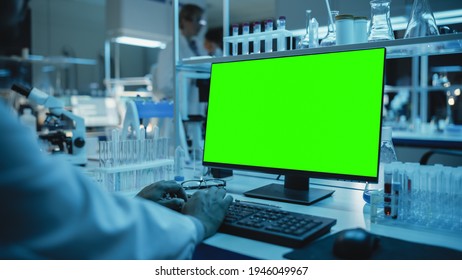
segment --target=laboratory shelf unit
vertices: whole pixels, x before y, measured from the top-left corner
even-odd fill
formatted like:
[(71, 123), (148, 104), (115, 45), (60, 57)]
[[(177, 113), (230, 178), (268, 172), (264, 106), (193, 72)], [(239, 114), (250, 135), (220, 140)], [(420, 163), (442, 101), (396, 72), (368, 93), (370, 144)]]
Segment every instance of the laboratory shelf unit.
[[(387, 41), (372, 42), (305, 49), (299, 49), (275, 52), (233, 56), (228, 56), (216, 58), (210, 57), (184, 60), (177, 63), (177, 70), (187, 68), (190, 72), (196, 67), (197, 71), (203, 72), (211, 63), (276, 57), (333, 52), (385, 47), (387, 51), (386, 56), (386, 60), (395, 59), (410, 58), (412, 62), (411, 69), (411, 85), (407, 87), (400, 87), (411, 92), (411, 112), (410, 120), (411, 124), (416, 122), (427, 123), (429, 122), (427, 115), (428, 111), (428, 96), (429, 92), (440, 90), (449, 90), (458, 88), (456, 84), (446, 89), (442, 87), (428, 85), (429, 65), (428, 60), (429, 56), (462, 54), (462, 33), (444, 34), (443, 35), (391, 40)], [(385, 86), (385, 92), (392, 92), (401, 88), (399, 87)]]
[[(211, 64), (214, 63), (253, 59), (272, 58), (276, 57), (335, 52), (383, 47), (386, 48), (386, 60), (403, 59), (411, 59), (410, 85), (406, 90), (410, 90), (410, 116), (408, 120), (410, 128), (415, 127), (415, 123), (428, 124), (430, 121), (428, 117), (429, 107), (429, 92), (440, 90), (441, 88), (429, 86), (428, 82), (430, 66), (429, 65), (429, 57), (434, 56), (462, 54), (462, 33), (456, 33), (424, 37), (400, 39), (385, 41), (371, 42), (304, 49), (298, 49), (265, 53), (218, 57), (199, 57), (191, 59), (179, 59), (178, 33), (179, 29), (178, 22), (179, 0), (173, 0), (173, 7), (175, 55), (173, 59), (176, 66), (176, 74), (174, 80), (175, 85), (180, 77), (179, 73), (184, 71), (188, 72), (209, 73)], [(229, 16), (229, 0), (223, 0), (223, 26), (230, 27)], [(224, 39), (229, 36), (229, 32), (228, 28), (223, 28)], [(387, 86), (384, 93), (391, 92), (397, 88)], [(180, 104), (176, 104), (175, 115), (178, 116), (180, 109)], [(175, 86), (176, 98), (179, 96), (179, 86)], [(456, 89), (458, 85), (451, 85), (449, 89)], [(176, 118), (176, 126), (178, 127), (179, 118)], [(176, 131), (178, 136), (178, 128)]]
[(417, 38), (399, 39), (387, 41), (371, 42), (356, 44), (338, 45), (334, 46), (305, 49), (299, 49), (275, 52), (233, 56), (227, 56), (215, 58), (211, 57), (207, 57), (194, 59), (186, 59), (176, 64), (179, 65), (184, 64), (187, 65), (199, 65), (203, 70), (203, 65), (215, 62), (221, 62), (241, 60), (286, 56), (308, 54), (315, 54), (329, 52), (337, 52), (351, 50), (386, 47), (387, 51), (386, 59), (413, 57), (438, 55), (462, 53), (462, 33), (455, 33), (443, 35), (423, 37)]

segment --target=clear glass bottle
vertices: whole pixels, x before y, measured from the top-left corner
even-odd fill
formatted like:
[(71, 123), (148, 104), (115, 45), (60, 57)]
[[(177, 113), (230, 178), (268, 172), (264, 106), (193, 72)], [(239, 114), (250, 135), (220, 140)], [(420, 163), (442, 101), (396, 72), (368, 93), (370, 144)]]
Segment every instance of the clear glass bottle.
[(429, 0), (414, 0), (409, 21), (403, 38), (409, 38), (439, 35), (439, 31), (434, 16), (430, 7)]
[(367, 183), (364, 190), (363, 197), (364, 201), (370, 204), (370, 191), (383, 189), (384, 183), (384, 173), (385, 165), (398, 161), (392, 140), (392, 127), (382, 127), (382, 137), (380, 149), (379, 168), (379, 180), (378, 184), (371, 184)]
[(311, 14), (311, 10), (306, 10), (306, 32), (305, 34), (298, 43), (297, 48), (298, 49), (304, 49), (309, 48), (309, 38), (310, 34), (309, 29), (310, 31)]
[(319, 38), (318, 34), (319, 24), (316, 18), (312, 18), (310, 22), (310, 28), (309, 26), (310, 31), (309, 38), (309, 46), (310, 48), (314, 48), (319, 47)]
[(336, 37), (335, 22), (335, 18), (339, 13), (339, 11), (331, 11), (332, 22), (329, 23), (328, 28), (328, 32), (326, 36), (321, 40), (320, 46), (323, 47), (336, 45)]
[(368, 41), (371, 42), (376, 41), (391, 40), (395, 39), (390, 19), (390, 8), (391, 0), (370, 0), (371, 10), (371, 18), (369, 32)]

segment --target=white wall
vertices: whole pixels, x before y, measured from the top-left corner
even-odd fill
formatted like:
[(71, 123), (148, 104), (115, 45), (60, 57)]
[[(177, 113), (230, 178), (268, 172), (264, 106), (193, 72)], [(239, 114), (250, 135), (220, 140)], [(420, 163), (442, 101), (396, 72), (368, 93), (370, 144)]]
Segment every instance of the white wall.
[[(105, 30), (105, 1), (103, 0), (31, 0), (32, 20), (32, 41), (31, 54), (42, 55), (47, 57), (56, 56), (63, 56), (66, 51), (72, 56), (100, 61), (103, 53)], [(69, 77), (63, 77), (63, 85), (81, 90), (87, 90), (91, 82), (101, 82), (102, 75), (101, 70), (98, 66), (73, 65), (63, 69), (70, 73)], [(34, 67), (34, 84), (38, 84), (42, 83), (43, 74), (41, 73), (41, 67)], [(65, 80), (69, 81), (69, 85), (65, 85)]]

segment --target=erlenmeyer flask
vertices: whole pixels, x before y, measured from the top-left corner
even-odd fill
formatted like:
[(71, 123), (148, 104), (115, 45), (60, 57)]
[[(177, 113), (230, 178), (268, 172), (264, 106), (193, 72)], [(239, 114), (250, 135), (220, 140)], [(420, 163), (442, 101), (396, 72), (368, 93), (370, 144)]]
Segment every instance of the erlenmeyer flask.
[(424, 37), (425, 36), (439, 35), (439, 32), (434, 16), (430, 7), (429, 0), (414, 0), (409, 21), (405, 33), (404, 38)]
[(323, 46), (321, 47), (336, 45), (336, 38), (335, 21), (334, 21), (336, 16), (339, 14), (339, 11), (331, 11), (332, 22), (329, 23), (328, 28), (328, 32), (326, 36), (321, 41), (320, 46)]
[(390, 19), (390, 8), (391, 0), (370, 0), (371, 10), (371, 18), (369, 32), (368, 41), (373, 42), (371, 41), (393, 40), (395, 39)]
[(301, 39), (298, 43), (297, 48), (298, 49), (302, 49), (309, 48), (309, 39), (311, 16), (311, 10), (306, 10), (306, 33)]

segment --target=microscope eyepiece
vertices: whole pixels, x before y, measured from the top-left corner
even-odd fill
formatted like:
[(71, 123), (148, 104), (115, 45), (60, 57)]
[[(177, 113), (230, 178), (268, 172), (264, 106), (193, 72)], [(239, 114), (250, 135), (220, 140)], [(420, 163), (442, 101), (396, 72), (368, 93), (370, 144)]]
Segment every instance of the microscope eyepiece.
[(14, 92), (15, 91), (20, 94), (26, 97), (28, 97), (31, 91), (32, 90), (24, 86), (17, 84), (13, 84), (11, 88)]

